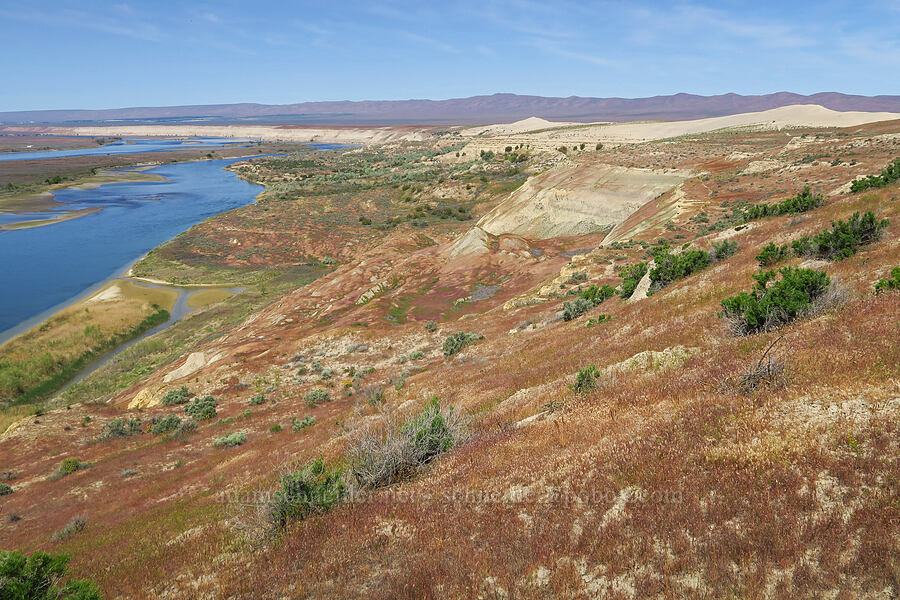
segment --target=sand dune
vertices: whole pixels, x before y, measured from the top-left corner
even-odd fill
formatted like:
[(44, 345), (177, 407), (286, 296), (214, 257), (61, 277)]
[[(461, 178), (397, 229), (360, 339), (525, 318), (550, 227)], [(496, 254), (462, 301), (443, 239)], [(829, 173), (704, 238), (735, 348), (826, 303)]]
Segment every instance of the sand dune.
[(874, 112), (838, 112), (816, 105), (792, 105), (764, 111), (685, 121), (658, 122), (598, 123), (582, 125), (570, 123), (552, 123), (536, 117), (509, 124), (467, 129), (460, 133), (468, 137), (515, 136), (517, 142), (552, 143), (581, 142), (632, 143), (676, 137), (734, 128), (780, 129), (788, 127), (850, 127), (878, 121), (900, 119), (900, 113)]
[(511, 123), (475, 127), (463, 130), (460, 134), (467, 137), (483, 135), (488, 136), (517, 134), (541, 130), (583, 124), (571, 122), (553, 122), (537, 117), (529, 117), (529, 118)]

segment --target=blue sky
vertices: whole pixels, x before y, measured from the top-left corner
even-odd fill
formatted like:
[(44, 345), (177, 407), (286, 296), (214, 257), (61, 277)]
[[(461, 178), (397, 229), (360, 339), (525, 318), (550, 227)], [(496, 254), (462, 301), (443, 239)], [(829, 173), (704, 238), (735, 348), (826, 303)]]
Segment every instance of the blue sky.
[(878, 0), (870, 2), (791, 1), (769, 2), (562, 2), (522, 0), (494, 0), (446, 2), (311, 2), (221, 1), (212, 3), (155, 1), (107, 3), (85, 0), (75, 2), (3, 0), (0, 4), (0, 111), (63, 108), (100, 108), (241, 102), (286, 103), (319, 100), (447, 98), (504, 92), (553, 96), (637, 97), (686, 92), (699, 94), (839, 91), (867, 95), (900, 93), (900, 0)]

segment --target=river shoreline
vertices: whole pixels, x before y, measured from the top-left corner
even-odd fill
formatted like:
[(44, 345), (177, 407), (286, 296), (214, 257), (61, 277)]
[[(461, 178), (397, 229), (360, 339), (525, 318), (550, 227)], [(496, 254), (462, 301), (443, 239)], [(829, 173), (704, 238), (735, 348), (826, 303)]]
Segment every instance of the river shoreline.
[[(169, 319), (112, 348), (82, 367), (78, 373), (47, 398), (56, 398), (63, 391), (100, 368), (118, 354), (139, 341), (160, 332), (181, 320), (190, 313), (222, 301), (247, 289), (234, 282), (208, 282), (183, 284), (150, 277), (134, 276), (134, 267), (154, 249), (172, 240), (172, 236), (156, 245), (100, 281), (86, 288), (79, 293), (35, 315), (0, 333), (0, 347), (4, 346), (23, 335), (52, 322), (53, 318), (81, 303), (87, 304), (95, 298), (104, 294), (118, 281), (144, 286), (157, 287), (173, 291), (177, 294)], [(135, 172), (134, 168), (152, 168), (157, 165), (147, 165), (115, 171), (115, 175), (131, 174), (141, 176), (139, 183), (146, 181), (170, 181), (167, 177), (159, 174)], [(107, 183), (117, 183), (111, 179), (112, 172), (106, 172), (108, 180), (100, 182), (80, 181), (65, 187), (79, 190), (100, 188)], [(245, 160), (267, 156), (252, 154), (228, 159), (226, 165)], [(94, 207), (66, 220), (73, 219), (102, 211), (104, 207)], [(192, 226), (238, 207), (232, 206), (189, 226)], [(256, 202), (265, 189), (253, 195), (251, 200), (242, 206)], [(92, 305), (91, 310), (103, 310), (102, 303)], [(212, 161), (186, 161), (182, 164), (213, 162)], [(228, 169), (233, 175), (247, 183), (240, 175)], [(49, 199), (56, 204), (66, 204)], [(62, 218), (55, 222), (63, 222)]]

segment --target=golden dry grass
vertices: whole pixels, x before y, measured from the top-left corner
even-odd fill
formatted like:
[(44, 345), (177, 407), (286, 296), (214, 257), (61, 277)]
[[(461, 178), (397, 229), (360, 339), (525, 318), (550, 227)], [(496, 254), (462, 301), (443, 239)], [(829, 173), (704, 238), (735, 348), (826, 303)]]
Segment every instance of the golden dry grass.
[(187, 306), (194, 308), (204, 307), (221, 301), (233, 295), (229, 290), (223, 289), (210, 289), (208, 290), (202, 290), (191, 294), (187, 301)]

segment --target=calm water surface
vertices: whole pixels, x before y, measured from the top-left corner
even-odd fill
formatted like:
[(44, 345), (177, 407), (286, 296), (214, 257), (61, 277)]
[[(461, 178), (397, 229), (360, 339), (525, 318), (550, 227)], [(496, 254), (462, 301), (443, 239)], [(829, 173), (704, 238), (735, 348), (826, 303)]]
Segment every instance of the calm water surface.
[[(237, 158), (165, 165), (145, 171), (166, 177), (165, 182), (135, 182), (106, 184), (91, 190), (64, 189), (55, 192), (55, 199), (68, 204), (67, 209), (102, 208), (99, 212), (56, 224), (28, 229), (0, 232), (0, 342), (46, 316), (47, 311), (80, 296), (121, 272), (148, 251), (211, 216), (251, 203), (264, 187), (242, 180), (222, 167), (244, 159)], [(340, 146), (319, 144), (316, 149), (328, 149)], [(54, 216), (46, 213), (33, 218), (45, 218)]]
[(189, 138), (187, 139), (126, 139), (93, 148), (26, 152), (8, 152), (0, 153), (0, 162), (96, 155), (111, 155), (213, 148), (229, 145), (249, 145), (250, 139), (237, 140), (229, 138)]

